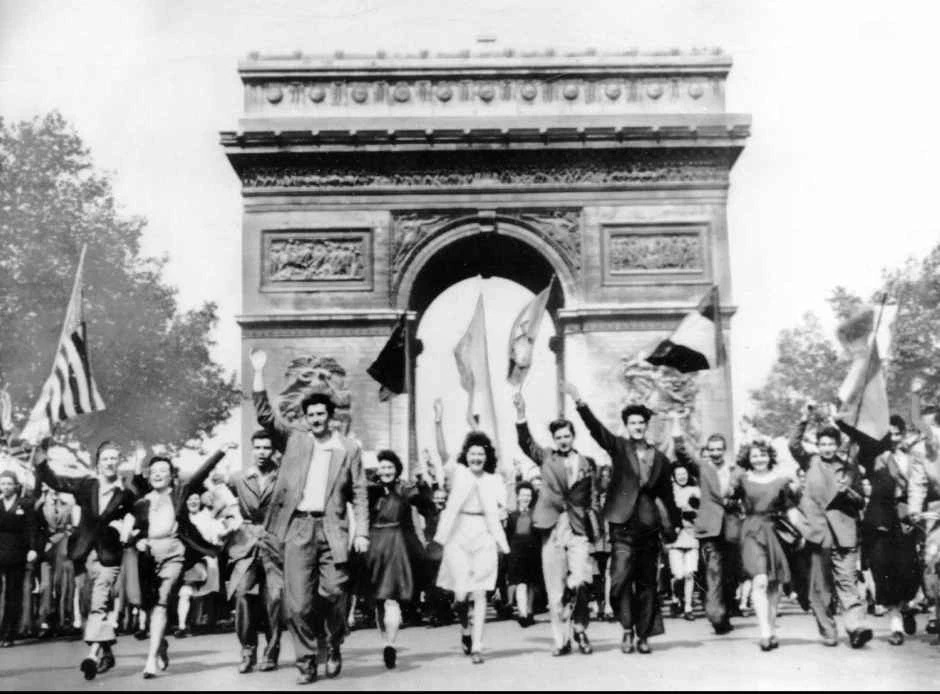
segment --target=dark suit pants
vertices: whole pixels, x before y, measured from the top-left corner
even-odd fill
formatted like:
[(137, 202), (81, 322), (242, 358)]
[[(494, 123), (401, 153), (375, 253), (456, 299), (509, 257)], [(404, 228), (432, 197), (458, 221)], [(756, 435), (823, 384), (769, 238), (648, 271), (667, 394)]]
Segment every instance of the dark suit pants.
[(345, 626), (346, 600), (345, 588), (348, 581), (347, 563), (336, 564), (324, 531), (322, 518), (297, 513), (291, 520), (286, 533), (284, 552), (284, 602), (287, 624), (293, 638), (297, 667), (303, 670), (317, 657), (318, 643), (338, 646), (343, 640)]
[(734, 603), (737, 584), (737, 558), (738, 546), (720, 537), (700, 539), (702, 559), (705, 565), (706, 590), (705, 599), (705, 613), (712, 626), (726, 625), (729, 620), (731, 607)]
[(610, 524), (611, 553), (610, 578), (611, 582), (610, 599), (614, 612), (618, 617), (624, 630), (633, 630), (637, 637), (642, 639), (663, 633), (663, 627), (657, 599), (657, 570), (661, 547), (658, 532), (639, 532), (619, 524)]
[(264, 631), (266, 639), (266, 645), (263, 657), (265, 661), (277, 662), (282, 631), (282, 607), (283, 577), (281, 569), (271, 561), (267, 561), (258, 553), (253, 557), (244, 559), (251, 562), (235, 592), (235, 627), (243, 653), (256, 651), (258, 640), (258, 631)]
[(26, 568), (25, 564), (8, 566), (0, 566), (0, 581), (2, 585), (3, 595), (2, 616), (0, 616), (0, 640), (14, 640), (18, 631), (23, 601), (23, 586), (26, 573)]

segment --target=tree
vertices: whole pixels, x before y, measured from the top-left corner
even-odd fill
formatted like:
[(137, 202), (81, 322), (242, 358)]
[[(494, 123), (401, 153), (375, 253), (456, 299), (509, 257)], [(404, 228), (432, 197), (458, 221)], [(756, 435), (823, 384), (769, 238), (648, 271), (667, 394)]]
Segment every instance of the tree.
[(161, 276), (166, 260), (141, 255), (140, 242), (146, 223), (142, 218), (122, 216), (117, 210), (109, 177), (94, 170), (88, 149), (59, 113), (10, 125), (0, 119), (0, 242), (4, 251), (0, 259), (0, 382), (8, 383), (19, 420), (29, 412), (50, 369), (82, 244), (88, 244), (84, 275), (85, 314), (90, 362), (107, 410), (68, 421), (60, 433), (91, 445), (106, 437), (126, 443), (179, 445), (211, 433), (241, 398), (233, 376), (210, 358), (211, 334), (218, 321), (216, 304), (209, 302), (194, 310), (180, 312), (175, 289), (165, 284)]
[(846, 372), (847, 365), (834, 344), (824, 333), (818, 317), (810, 311), (803, 315), (801, 324), (794, 328), (782, 330), (777, 340), (777, 357), (766, 382), (760, 389), (752, 391), (751, 397), (756, 406), (755, 414), (751, 422), (761, 433), (776, 436), (788, 434), (801, 415), (801, 410), (808, 400), (813, 400), (821, 404), (835, 401), (837, 391)]

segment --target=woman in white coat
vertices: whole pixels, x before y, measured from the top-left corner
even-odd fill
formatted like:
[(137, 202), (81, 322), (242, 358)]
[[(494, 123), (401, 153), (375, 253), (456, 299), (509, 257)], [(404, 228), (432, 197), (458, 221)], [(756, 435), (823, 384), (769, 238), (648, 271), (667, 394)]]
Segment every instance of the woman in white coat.
[[(482, 641), (486, 610), (486, 592), (495, 589), (498, 569), (498, 550), (508, 554), (509, 548), (499, 517), (499, 506), (505, 503), (506, 488), (501, 477), (496, 474), (496, 454), (489, 437), (481, 432), (471, 432), (466, 437), (455, 468), (450, 496), (440, 518), (435, 541), (443, 546), (442, 564), (437, 581), (439, 588), (454, 591), (461, 628), (461, 640), (465, 654), (472, 655), (472, 661), (476, 664), (482, 663)], [(469, 620), (469, 600), (472, 596), (474, 603), (472, 637)]]

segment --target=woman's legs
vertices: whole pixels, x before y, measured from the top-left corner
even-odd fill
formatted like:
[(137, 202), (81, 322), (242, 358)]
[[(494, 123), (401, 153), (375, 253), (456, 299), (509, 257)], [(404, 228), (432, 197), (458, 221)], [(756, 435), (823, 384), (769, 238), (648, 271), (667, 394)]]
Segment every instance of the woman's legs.
[(760, 574), (752, 578), (751, 587), (751, 600), (757, 619), (762, 642), (769, 639), (771, 635), (771, 629), (768, 593), (768, 582), (766, 574)]
[(692, 608), (694, 585), (694, 574), (690, 573), (683, 578), (684, 586), (683, 597), (684, 613), (687, 615), (692, 614)]
[(157, 664), (157, 657), (164, 639), (167, 621), (167, 609), (165, 605), (156, 605), (152, 609), (149, 615), (149, 644), (147, 661), (145, 667), (145, 673), (152, 674), (156, 674)]
[(383, 612), (383, 620), (382, 630), (386, 639), (387, 645), (394, 646), (401, 623), (402, 618), (400, 604), (395, 600), (385, 600), (381, 602), (377, 612), (380, 610)]
[(485, 591), (481, 590), (479, 591), (474, 591), (472, 595), (474, 604), (472, 629), (473, 647), (473, 652), (478, 653), (482, 651), (483, 633), (487, 608), (486, 595)]
[(776, 622), (782, 591), (780, 583), (775, 581), (768, 584), (768, 599), (769, 621), (771, 637), (776, 637)]
[(518, 614), (521, 619), (527, 618), (531, 613), (531, 601), (530, 592), (527, 584), (523, 583), (515, 585), (515, 600)]
[(192, 586), (188, 585), (184, 585), (179, 588), (177, 606), (177, 629), (180, 631), (185, 631), (187, 627), (192, 598), (194, 590)]

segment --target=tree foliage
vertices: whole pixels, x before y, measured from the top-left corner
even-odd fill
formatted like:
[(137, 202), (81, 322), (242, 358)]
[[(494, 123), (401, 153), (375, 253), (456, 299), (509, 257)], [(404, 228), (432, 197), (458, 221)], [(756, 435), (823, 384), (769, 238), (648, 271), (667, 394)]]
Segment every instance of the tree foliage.
[(90, 444), (107, 437), (126, 443), (180, 445), (210, 432), (225, 419), (240, 396), (233, 377), (210, 358), (211, 334), (218, 320), (216, 304), (209, 302), (194, 310), (180, 311), (175, 290), (162, 281), (165, 260), (142, 256), (140, 242), (146, 222), (141, 218), (122, 215), (117, 208), (109, 178), (94, 169), (88, 149), (58, 112), (12, 125), (0, 119), (0, 257), (0, 382), (8, 383), (20, 422), (29, 411), (49, 373), (82, 244), (88, 245), (84, 274), (85, 319), (91, 365), (107, 411), (78, 417), (67, 424), (63, 433)]

